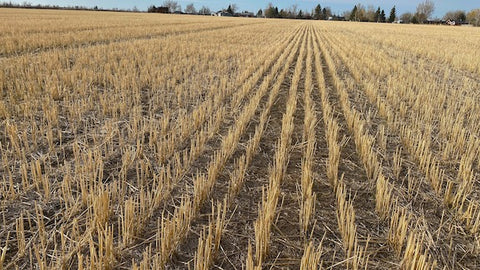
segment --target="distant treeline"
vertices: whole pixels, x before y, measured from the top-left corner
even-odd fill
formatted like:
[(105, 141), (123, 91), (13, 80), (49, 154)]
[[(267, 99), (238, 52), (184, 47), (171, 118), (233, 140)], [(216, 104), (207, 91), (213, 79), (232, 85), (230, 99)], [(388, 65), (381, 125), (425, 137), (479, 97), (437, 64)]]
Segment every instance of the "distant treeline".
[(37, 9), (43, 9), (66, 10), (77, 10), (100, 11), (105, 11), (128, 12), (139, 12), (139, 10), (135, 8), (131, 9), (120, 9), (116, 8), (110, 9), (99, 8), (98, 6), (91, 7), (81, 6), (75, 5), (77, 6), (66, 6), (50, 5), (46, 5), (38, 4), (36, 5), (26, 2), (19, 4), (20, 3), (4, 2), (0, 2), (0, 7), (7, 8), (14, 8)]

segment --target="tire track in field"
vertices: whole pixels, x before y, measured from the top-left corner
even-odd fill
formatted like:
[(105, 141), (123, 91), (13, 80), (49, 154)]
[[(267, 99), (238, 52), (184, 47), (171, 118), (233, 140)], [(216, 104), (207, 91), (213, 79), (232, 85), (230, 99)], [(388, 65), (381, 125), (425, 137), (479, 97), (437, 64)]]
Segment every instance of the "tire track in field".
[[(384, 172), (391, 179), (395, 179), (390, 183), (394, 184), (396, 196), (400, 205), (410, 210), (415, 215), (413, 217), (417, 227), (426, 232), (428, 236), (426, 240), (430, 248), (430, 254), (434, 255), (438, 262), (449, 269), (455, 269), (458, 267), (473, 269), (479, 266), (479, 260), (476, 255), (471, 249), (471, 243), (476, 241), (474, 237), (468, 236), (465, 231), (456, 229), (460, 225), (453, 214), (447, 209), (440, 207), (444, 203), (433, 192), (422, 171), (417, 165), (414, 159), (405, 150), (398, 152), (398, 150), (405, 146), (400, 135), (393, 132), (387, 126), (386, 120), (379, 116), (377, 107), (371, 104), (364, 92), (364, 86), (362, 82), (357, 80), (358, 89), (354, 89), (355, 94), (351, 95), (351, 101), (359, 107), (364, 107), (363, 111), (371, 111), (369, 118), (372, 124), (369, 130), (372, 136), (379, 134), (379, 130), (375, 131), (375, 127), (385, 127), (385, 132), (384, 136), (388, 139), (385, 149), (379, 145), (375, 145), (375, 151), (382, 155)], [(392, 169), (395, 163), (394, 157), (400, 153), (402, 161), (407, 164), (401, 165), (402, 169), (397, 177)], [(344, 72), (350, 73), (352, 66), (348, 67), (345, 66)], [(339, 56), (343, 54), (337, 52), (337, 54), (345, 64), (345, 58)], [(453, 251), (452, 249), (452, 243), (456, 243)], [(432, 235), (428, 234), (431, 231), (436, 232)], [(417, 179), (421, 179), (420, 183), (416, 183)], [(330, 45), (336, 43), (329, 41)], [(324, 40), (328, 40), (326, 36)]]
[(16, 32), (0, 33), (0, 37), (6, 37), (13, 36), (19, 34), (53, 34), (57, 33), (58, 34), (67, 33), (73, 31), (85, 31), (106, 30), (115, 29), (129, 27), (139, 27), (137, 28), (143, 27), (156, 26), (160, 27), (167, 26), (183, 25), (198, 24), (207, 24), (210, 22), (179, 22), (172, 23), (158, 24), (151, 23), (145, 24), (146, 23), (131, 25), (132, 24), (126, 25), (127, 24), (121, 25), (117, 25), (95, 26), (91, 26), (73, 27), (61, 29), (52, 29), (37, 31), (34, 29), (29, 30), (18, 33)]
[(132, 37), (113, 39), (115, 40), (105, 40), (90, 42), (83, 42), (75, 43), (74, 46), (68, 45), (67, 47), (53, 46), (45, 46), (41, 49), (30, 50), (25, 52), (14, 53), (0, 54), (0, 61), (4, 61), (28, 55), (30, 57), (43, 53), (59, 49), (63, 50), (74, 49), (82, 49), (89, 48), (97, 46), (133, 42), (131, 41), (147, 40), (151, 40), (161, 38), (176, 37), (174, 36), (184, 35), (192, 33), (204, 33), (206, 32), (224, 29), (232, 29), (241, 27), (246, 26), (251, 26), (257, 24), (262, 24), (266, 22), (256, 22), (254, 23), (250, 23), (234, 24), (226, 26), (225, 25), (221, 26), (211, 27), (206, 28), (189, 30), (179, 31), (171, 33), (167, 33), (151, 34)]

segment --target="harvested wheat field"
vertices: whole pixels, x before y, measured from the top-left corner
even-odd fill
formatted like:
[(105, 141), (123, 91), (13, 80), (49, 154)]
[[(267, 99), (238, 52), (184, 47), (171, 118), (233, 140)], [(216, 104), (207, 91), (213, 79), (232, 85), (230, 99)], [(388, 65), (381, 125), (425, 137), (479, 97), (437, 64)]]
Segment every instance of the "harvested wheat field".
[(234, 18), (128, 13), (0, 9), (0, 269), (480, 269), (480, 29), (317, 21)]

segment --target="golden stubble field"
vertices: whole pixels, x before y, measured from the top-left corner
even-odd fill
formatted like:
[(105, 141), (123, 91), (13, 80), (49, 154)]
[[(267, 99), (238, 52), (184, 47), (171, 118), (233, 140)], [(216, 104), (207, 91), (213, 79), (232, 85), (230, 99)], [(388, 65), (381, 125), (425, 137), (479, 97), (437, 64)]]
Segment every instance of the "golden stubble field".
[(480, 49), (480, 28), (374, 24), (316, 21), (251, 19), (128, 13), (0, 9), (0, 269), (403, 269), (478, 269), (480, 265)]

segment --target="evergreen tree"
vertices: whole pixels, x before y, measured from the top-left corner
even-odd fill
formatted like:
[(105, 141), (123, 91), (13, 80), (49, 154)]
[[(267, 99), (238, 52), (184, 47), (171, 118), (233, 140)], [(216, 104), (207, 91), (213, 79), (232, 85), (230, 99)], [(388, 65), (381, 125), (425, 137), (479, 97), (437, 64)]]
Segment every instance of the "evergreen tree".
[(388, 21), (389, 23), (393, 23), (395, 21), (396, 17), (396, 7), (394, 6), (391, 10), (390, 15)]
[(380, 21), (383, 23), (387, 22), (386, 21), (386, 15), (384, 10), (382, 8), (380, 16)]
[(265, 17), (270, 18), (274, 18), (275, 16), (275, 7), (273, 5), (269, 5), (265, 11), (265, 13), (264, 11)]
[(319, 4), (315, 7), (314, 11), (314, 15), (313, 18), (317, 20), (321, 19), (322, 15), (322, 10), (320, 4)]
[(380, 21), (381, 11), (379, 6), (375, 13), (374, 17), (374, 21), (377, 22), (379, 22)]
[(331, 11), (330, 8), (326, 9), (328, 8), (323, 8), (322, 11), (322, 18), (323, 20), (327, 20), (331, 15)]
[(350, 19), (352, 21), (356, 21), (357, 19), (357, 6), (355, 5), (351, 12), (349, 20)]
[(233, 15), (233, 11), (231, 5), (229, 5), (226, 11), (228, 13)]
[(259, 9), (257, 13), (257, 17), (262, 17), (263, 16), (263, 12), (262, 9)]
[(303, 13), (301, 9), (298, 13), (297, 18), (303, 18)]

